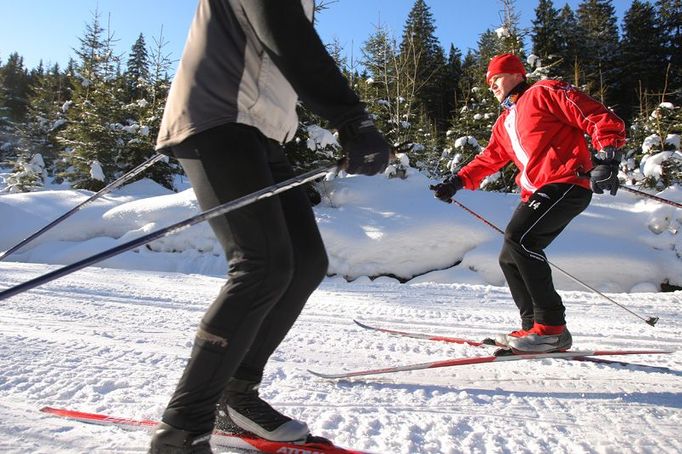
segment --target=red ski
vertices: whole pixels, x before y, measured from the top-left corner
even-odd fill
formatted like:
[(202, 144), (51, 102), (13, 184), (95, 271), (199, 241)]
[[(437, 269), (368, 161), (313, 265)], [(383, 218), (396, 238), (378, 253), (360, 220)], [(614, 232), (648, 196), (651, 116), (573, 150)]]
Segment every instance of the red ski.
[(657, 354), (670, 354), (674, 351), (648, 350), (596, 350), (594, 351), (575, 351), (529, 354), (506, 354), (499, 356), (481, 356), (449, 359), (424, 363), (396, 366), (384, 368), (335, 373), (322, 373), (309, 370), (310, 373), (319, 377), (329, 379), (341, 379), (354, 377), (398, 372), (477, 364), (494, 362), (528, 360), (552, 358), (563, 359), (577, 359), (594, 356), (642, 355)]
[[(366, 452), (341, 448), (333, 444), (324, 442), (301, 442), (303, 443), (269, 441), (255, 436), (232, 434), (220, 431), (215, 431), (212, 436), (211, 441), (216, 446), (264, 453), (281, 454), (370, 454)], [(102, 414), (88, 413), (73, 410), (44, 407), (40, 411), (51, 415), (82, 422), (103, 425), (110, 425), (127, 428), (152, 430), (159, 422), (152, 420), (144, 420), (115, 417)]]

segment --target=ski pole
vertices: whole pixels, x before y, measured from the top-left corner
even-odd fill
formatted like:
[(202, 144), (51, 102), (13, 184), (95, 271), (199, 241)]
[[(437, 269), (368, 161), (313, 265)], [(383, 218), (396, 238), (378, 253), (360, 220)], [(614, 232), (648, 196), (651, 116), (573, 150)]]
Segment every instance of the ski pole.
[[(544, 260), (551, 266), (566, 276), (587, 289), (597, 294), (608, 301), (618, 306), (633, 315), (639, 318), (652, 327), (658, 322), (659, 317), (652, 316), (645, 318), (636, 313), (584, 282), (569, 273), (553, 263), (544, 256)], [(458, 201), (453, 198), (451, 201), (504, 236), (504, 231)]]
[(678, 208), (682, 208), (682, 203), (680, 203), (663, 198), (641, 191), (621, 184), (620, 188), (629, 192), (647, 197), (652, 199), (661, 203), (668, 204)]
[(262, 199), (273, 196), (316, 179), (337, 168), (337, 164), (330, 167), (320, 168), (272, 185), (234, 200), (217, 206), (169, 226), (155, 231), (120, 245), (81, 260), (0, 292), (0, 301), (11, 297), (76, 271), (155, 240), (165, 237), (183, 230), (191, 226), (230, 212)]
[(81, 203), (26, 238), (14, 246), (0, 254), (0, 262), (8, 256), (15, 252), (25, 245), (66, 219), (78, 211), (91, 202), (108, 193), (122, 184), (140, 173), (161, 159), (165, 158), (164, 155), (157, 153), (146, 161), (136, 167), (120, 177)]

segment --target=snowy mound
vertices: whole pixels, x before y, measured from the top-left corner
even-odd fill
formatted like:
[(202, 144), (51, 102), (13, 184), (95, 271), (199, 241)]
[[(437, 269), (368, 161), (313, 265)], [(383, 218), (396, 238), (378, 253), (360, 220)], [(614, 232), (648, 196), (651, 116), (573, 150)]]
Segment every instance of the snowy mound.
[[(506, 285), (496, 259), (503, 241), (500, 234), (455, 204), (448, 205), (436, 200), (428, 188), (433, 182), (409, 167), (406, 179), (358, 176), (334, 179), (316, 184), (323, 200), (315, 212), (330, 260), (329, 274), (352, 280), (385, 276), (402, 282), (421, 283), (428, 282)], [(589, 208), (572, 222), (547, 250), (549, 261), (574, 276), (601, 291), (624, 292), (656, 291), (663, 282), (682, 286), (682, 236), (678, 232), (682, 226), (682, 210), (621, 191), (615, 196), (596, 194)], [(57, 264), (68, 264), (198, 214), (199, 208), (191, 189), (175, 194), (148, 180), (141, 180), (95, 201), (55, 228), (7, 259), (16, 261)], [(102, 266), (120, 268), (206, 274), (220, 277), (226, 273), (227, 265), (220, 247), (207, 223), (203, 223), (108, 260)], [(7, 249), (90, 196), (86, 191), (61, 190), (5, 195), (0, 199), (0, 216), (9, 220), (0, 241), (0, 249)], [(457, 200), (503, 230), (519, 201), (518, 195), (464, 190), (457, 193)], [(583, 290), (582, 286), (555, 270), (556, 287), (565, 290)], [(682, 189), (670, 188), (659, 195), (673, 201), (682, 201)]]

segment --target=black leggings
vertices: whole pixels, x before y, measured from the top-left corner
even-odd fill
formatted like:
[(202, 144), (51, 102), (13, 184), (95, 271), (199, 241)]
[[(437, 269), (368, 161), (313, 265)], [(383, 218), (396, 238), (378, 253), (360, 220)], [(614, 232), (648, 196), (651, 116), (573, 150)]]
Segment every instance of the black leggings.
[(559, 235), (572, 219), (580, 213), (590, 204), (592, 191), (575, 185), (557, 183), (544, 186), (535, 192), (528, 200), (517, 207), (506, 229), (504, 244), (500, 254), (499, 261), (514, 300), (520, 312), (523, 329), (530, 329), (535, 321), (549, 325), (565, 325), (565, 309), (560, 297), (554, 288), (550, 267), (543, 250)]
[[(202, 319), (190, 360), (163, 417), (164, 421), (178, 428), (197, 431), (210, 430), (213, 426), (215, 408), (225, 384), (230, 377), (256, 381), (261, 381), (265, 364), (292, 326), (310, 295), (326, 275), (328, 260), (310, 203), (303, 189), (297, 187), (273, 197), (266, 198), (209, 221), (229, 260), (228, 280)], [(255, 128), (238, 124), (227, 124), (192, 136), (173, 149), (190, 180), (201, 208), (205, 210), (293, 177), (294, 173), (279, 144), (265, 137)]]

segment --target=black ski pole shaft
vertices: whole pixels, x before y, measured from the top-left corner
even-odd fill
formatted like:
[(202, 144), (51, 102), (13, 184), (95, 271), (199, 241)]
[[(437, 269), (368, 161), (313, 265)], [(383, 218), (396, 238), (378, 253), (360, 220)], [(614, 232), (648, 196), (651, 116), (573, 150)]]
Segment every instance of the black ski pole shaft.
[(624, 190), (635, 194), (644, 196), (652, 199), (661, 203), (667, 204), (678, 208), (682, 208), (682, 203), (680, 203), (663, 198), (641, 191), (621, 184), (620, 188)]
[(161, 159), (166, 157), (164, 155), (157, 153), (146, 161), (136, 167), (109, 184), (93, 195), (37, 231), (2, 253), (0, 253), (0, 262), (33, 240), (74, 214), (88, 204), (111, 191), (140, 173)]
[(230, 212), (262, 199), (273, 196), (323, 176), (338, 167), (334, 166), (314, 170), (270, 186), (232, 201), (228, 202), (176, 223), (120, 245), (81, 260), (0, 292), (0, 301), (11, 297), (81, 269), (158, 239), (174, 234), (191, 226)]
[[(642, 320), (651, 326), (655, 326), (659, 319), (659, 317), (652, 316), (645, 318), (634, 312), (586, 283), (567, 272), (560, 267), (553, 263), (545, 257), (544, 260), (551, 266), (564, 275), (585, 288), (595, 293), (610, 302)], [(504, 236), (504, 231), (455, 199), (451, 199), (454, 203)]]

